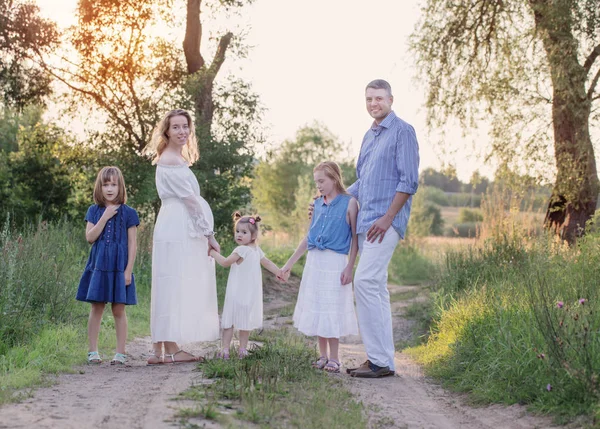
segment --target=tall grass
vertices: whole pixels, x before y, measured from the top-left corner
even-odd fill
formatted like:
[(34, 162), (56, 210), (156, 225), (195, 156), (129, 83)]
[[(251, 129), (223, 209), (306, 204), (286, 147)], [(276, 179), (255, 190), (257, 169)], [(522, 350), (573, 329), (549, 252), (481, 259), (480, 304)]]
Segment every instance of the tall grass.
[(44, 222), (29, 226), (20, 233), (12, 229), (8, 218), (0, 231), (0, 247), (2, 254), (0, 261), (0, 354), (4, 354), (11, 347), (26, 342), (50, 324), (58, 324), (85, 316), (83, 309), (77, 305), (74, 299), (73, 285), (77, 284), (85, 265), (88, 245), (84, 238), (83, 229), (66, 222), (48, 224)]
[[(88, 257), (90, 246), (85, 240), (84, 223), (60, 222), (52, 223), (40, 222), (18, 231), (12, 228), (8, 219), (0, 231), (0, 250), (2, 254), (0, 261), (0, 386), (0, 403), (15, 399), (15, 392), (42, 382), (46, 374), (70, 370), (72, 365), (84, 362), (87, 349), (87, 319), (90, 305), (75, 301), (76, 291)], [(130, 337), (148, 334), (149, 325), (152, 227), (143, 224), (138, 231), (138, 251), (134, 271), (139, 305), (127, 307)], [(108, 305), (100, 333), (100, 349), (109, 352), (115, 345), (114, 323)]]
[(598, 414), (600, 410), (600, 318), (595, 316), (600, 310), (600, 298), (597, 283), (600, 276), (600, 236), (588, 236), (571, 250), (547, 238), (528, 239), (524, 243), (524, 236), (515, 231), (503, 232), (479, 247), (461, 251), (449, 251), (436, 293), (434, 325), (427, 344), (408, 350), (429, 372), (457, 390), (471, 392), (474, 399), (479, 401), (529, 404), (536, 410), (567, 417), (579, 414)]

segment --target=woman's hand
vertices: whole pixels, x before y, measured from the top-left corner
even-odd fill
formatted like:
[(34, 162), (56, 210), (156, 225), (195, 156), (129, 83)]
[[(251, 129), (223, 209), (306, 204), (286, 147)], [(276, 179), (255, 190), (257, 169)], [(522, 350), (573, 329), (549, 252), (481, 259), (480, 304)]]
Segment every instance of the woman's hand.
[(127, 286), (131, 285), (132, 281), (132, 272), (128, 270), (125, 270), (124, 272), (125, 282), (126, 286)]
[(222, 253), (220, 251), (220, 246), (219, 244), (214, 237), (212, 235), (208, 237), (209, 253), (210, 255), (210, 250), (213, 249), (218, 253)]
[(353, 267), (348, 265), (342, 272), (341, 275), (340, 279), (342, 286), (352, 283), (353, 275)]

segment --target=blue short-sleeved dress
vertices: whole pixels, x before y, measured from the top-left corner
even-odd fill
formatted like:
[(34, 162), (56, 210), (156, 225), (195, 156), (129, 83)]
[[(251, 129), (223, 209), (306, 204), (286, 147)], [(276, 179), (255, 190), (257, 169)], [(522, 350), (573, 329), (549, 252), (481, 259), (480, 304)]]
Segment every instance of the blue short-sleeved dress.
[[(128, 259), (128, 237), (127, 230), (133, 226), (138, 226), (140, 222), (136, 210), (124, 204), (119, 207), (116, 215), (107, 222), (104, 229), (92, 246), (90, 255), (84, 272), (81, 278), (76, 296), (76, 300), (88, 302), (120, 303), (128, 305), (137, 304), (135, 281), (133, 274), (131, 284), (126, 287), (124, 273)], [(85, 217), (86, 221), (95, 224), (99, 221), (105, 210), (105, 206), (91, 205)]]

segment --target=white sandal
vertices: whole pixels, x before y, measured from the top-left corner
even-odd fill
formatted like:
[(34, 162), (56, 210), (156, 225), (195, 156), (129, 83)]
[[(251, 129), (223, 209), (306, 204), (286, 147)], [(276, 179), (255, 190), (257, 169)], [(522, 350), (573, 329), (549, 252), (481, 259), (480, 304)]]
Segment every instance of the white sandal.
[[(164, 363), (164, 359), (160, 356), (155, 353), (151, 353), (147, 361), (147, 366), (149, 366), (160, 365)], [(156, 358), (157, 361), (155, 363), (151, 363), (149, 359)]]
[[(165, 353), (165, 359), (170, 357), (171, 361), (169, 362), (165, 360), (164, 363), (167, 364), (176, 364), (189, 363), (200, 362), (204, 360), (204, 358), (200, 357), (193, 356), (190, 352), (186, 352), (182, 349), (181, 349), (176, 352), (172, 354), (169, 354)], [(180, 353), (186, 353), (190, 355), (192, 357), (189, 359), (181, 360), (177, 360), (176, 361), (175, 356)]]

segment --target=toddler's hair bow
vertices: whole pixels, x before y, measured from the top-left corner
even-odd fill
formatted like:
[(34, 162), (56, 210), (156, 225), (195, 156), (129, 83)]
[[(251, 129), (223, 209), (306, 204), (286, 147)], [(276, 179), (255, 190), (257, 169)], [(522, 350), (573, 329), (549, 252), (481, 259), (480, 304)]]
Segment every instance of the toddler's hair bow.
[(249, 218), (249, 223), (253, 224), (254, 226), (255, 222), (255, 219), (252, 217)]

